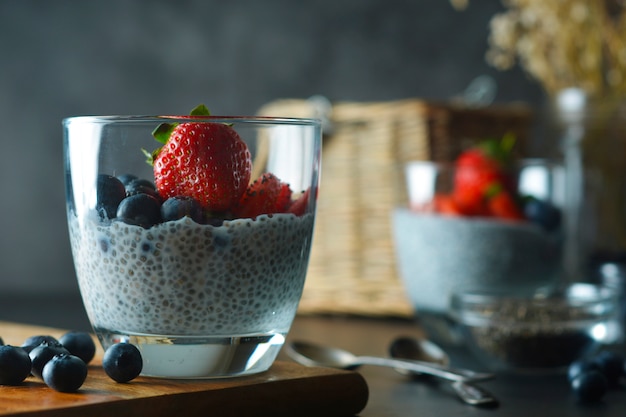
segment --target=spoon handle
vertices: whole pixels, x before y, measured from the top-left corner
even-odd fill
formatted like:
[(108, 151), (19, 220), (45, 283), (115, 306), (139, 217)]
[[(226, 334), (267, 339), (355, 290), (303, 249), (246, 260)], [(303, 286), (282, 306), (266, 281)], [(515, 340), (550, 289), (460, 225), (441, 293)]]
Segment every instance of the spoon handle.
[(480, 406), (483, 405), (493, 405), (498, 404), (498, 400), (490, 393), (483, 388), (475, 385), (460, 381), (454, 381), (451, 385), (459, 397), (467, 404)]
[(403, 369), (423, 374), (426, 374), (451, 381), (461, 381), (466, 382), (486, 379), (493, 375), (487, 374), (482, 374), (464, 370), (457, 370), (434, 365), (426, 362), (369, 356), (361, 356), (356, 359), (359, 365), (372, 365), (389, 367)]
[(479, 372), (467, 369), (456, 368), (442, 365), (438, 363), (415, 360), (402, 358), (394, 358), (399, 359), (409, 362), (416, 362), (425, 364), (434, 368), (450, 371), (450, 372), (465, 376), (466, 380), (474, 382), (483, 381), (489, 380), (494, 378), (495, 374), (491, 373)]

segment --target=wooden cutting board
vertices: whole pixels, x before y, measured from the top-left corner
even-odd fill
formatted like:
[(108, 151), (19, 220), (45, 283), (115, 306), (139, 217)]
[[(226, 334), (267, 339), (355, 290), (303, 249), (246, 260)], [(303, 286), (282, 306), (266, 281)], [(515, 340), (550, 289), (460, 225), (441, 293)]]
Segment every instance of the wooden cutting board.
[[(368, 399), (368, 387), (362, 376), (355, 372), (330, 369), (305, 367), (294, 363), (278, 361), (265, 373), (237, 378), (213, 380), (175, 380), (140, 377), (126, 384), (116, 383), (105, 374), (101, 367), (102, 351), (99, 347), (95, 360), (90, 365), (86, 381), (77, 393), (60, 393), (51, 389), (41, 380), (32, 376), (19, 386), (0, 386), (0, 416), (40, 417), (73, 416), (107, 417), (168, 416), (254, 416), (259, 415), (282, 416), (348, 416), (357, 414), (365, 407)], [(59, 337), (66, 331), (59, 329), (40, 327), (0, 321), (0, 335), (7, 344), (20, 345), (27, 337), (38, 334), (46, 334)]]

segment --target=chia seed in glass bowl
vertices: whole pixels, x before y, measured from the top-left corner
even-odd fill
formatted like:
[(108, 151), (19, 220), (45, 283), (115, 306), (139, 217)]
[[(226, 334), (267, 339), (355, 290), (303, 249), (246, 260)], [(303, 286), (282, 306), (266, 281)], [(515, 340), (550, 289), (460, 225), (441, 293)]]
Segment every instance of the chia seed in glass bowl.
[(517, 296), (509, 294), (482, 292), (466, 292), (454, 294), (452, 298), (451, 313), (465, 337), (470, 349), (482, 363), (493, 370), (519, 373), (562, 372), (574, 361), (592, 353), (601, 345), (608, 342), (609, 329), (617, 319), (617, 293), (610, 288), (586, 283), (575, 283), (548, 293), (538, 293), (533, 296)]

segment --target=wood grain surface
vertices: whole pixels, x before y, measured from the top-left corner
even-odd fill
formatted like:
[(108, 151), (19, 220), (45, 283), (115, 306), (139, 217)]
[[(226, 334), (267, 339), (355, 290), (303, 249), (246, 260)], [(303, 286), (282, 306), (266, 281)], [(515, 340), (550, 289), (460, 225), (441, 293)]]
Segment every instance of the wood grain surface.
[[(256, 375), (225, 379), (205, 380), (177, 380), (141, 377), (124, 384), (116, 383), (105, 374), (101, 367), (102, 350), (99, 346), (96, 357), (89, 366), (89, 371), (86, 381), (77, 393), (62, 393), (52, 390), (41, 380), (32, 376), (19, 386), (0, 386), (0, 416), (40, 417), (107, 416), (211, 416), (348, 416), (357, 414), (366, 406), (368, 398), (368, 387), (362, 376), (355, 372), (321, 368), (311, 368), (284, 361), (277, 361), (269, 371)], [(65, 330), (0, 321), (0, 335), (7, 344), (20, 345), (27, 337), (38, 334), (48, 334), (59, 338)]]

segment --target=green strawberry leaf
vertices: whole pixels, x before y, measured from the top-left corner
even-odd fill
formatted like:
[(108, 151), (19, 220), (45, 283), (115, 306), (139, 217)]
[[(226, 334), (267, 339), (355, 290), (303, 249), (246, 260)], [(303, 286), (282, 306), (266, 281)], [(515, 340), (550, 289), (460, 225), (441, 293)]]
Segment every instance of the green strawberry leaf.
[(487, 157), (499, 163), (504, 168), (508, 168), (513, 161), (513, 152), (516, 141), (515, 135), (511, 133), (507, 133), (501, 139), (488, 139), (481, 142), (479, 146)]
[[(168, 140), (178, 123), (163, 123), (158, 126), (153, 130), (152, 134), (159, 143), (165, 144)], [(209, 116), (210, 112), (204, 104), (200, 104), (190, 111), (190, 116)]]
[(502, 138), (500, 141), (500, 147), (502, 151), (503, 152), (509, 155), (512, 153), (514, 147), (516, 142), (516, 138), (514, 134), (511, 132), (507, 132)]
[(141, 149), (142, 153), (146, 156), (146, 161), (149, 165), (153, 166), (156, 158), (160, 152), (161, 151), (161, 147), (158, 148), (154, 150), (155, 151), (150, 152), (143, 148)]
[(484, 191), (484, 196), (486, 199), (490, 199), (501, 193), (504, 189), (504, 187), (499, 182), (495, 182), (486, 187)]
[[(179, 123), (162, 123), (153, 130), (152, 135), (157, 141), (165, 145), (169, 139), (172, 133), (178, 124)], [(204, 104), (200, 104), (190, 111), (190, 116), (209, 116), (210, 112)], [(160, 151), (160, 147), (151, 152), (151, 153), (144, 149), (141, 150), (146, 157), (146, 162), (152, 166)]]
[(210, 112), (208, 109), (204, 104), (200, 104), (190, 111), (190, 116), (210, 116)]
[(170, 137), (172, 132), (178, 124), (176, 123), (163, 123), (158, 126), (153, 130), (152, 134), (158, 142), (163, 143), (161, 144), (166, 144)]

